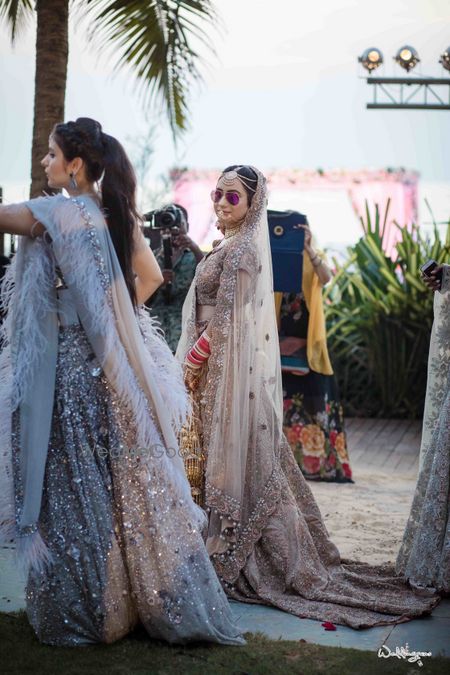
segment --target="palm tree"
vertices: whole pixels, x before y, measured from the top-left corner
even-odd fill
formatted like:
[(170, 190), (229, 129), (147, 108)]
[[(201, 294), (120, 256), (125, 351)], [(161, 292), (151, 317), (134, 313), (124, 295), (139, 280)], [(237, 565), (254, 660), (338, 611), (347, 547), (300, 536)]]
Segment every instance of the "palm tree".
[(36, 196), (48, 189), (40, 164), (41, 158), (46, 154), (49, 133), (54, 124), (64, 119), (64, 111), (69, 45), (68, 29), (69, 15), (78, 12), (90, 21), (89, 39), (98, 49), (114, 51), (116, 70), (129, 65), (133, 69), (146, 103), (160, 101), (166, 109), (174, 138), (187, 127), (187, 96), (190, 83), (201, 78), (197, 65), (199, 57), (191, 44), (193, 38), (203, 43), (212, 51), (211, 41), (206, 32), (206, 27), (215, 22), (216, 15), (210, 0), (38, 0), (0, 0), (0, 19), (7, 21), (13, 43), (17, 38), (20, 30), (35, 11), (37, 16), (36, 59), (31, 185), (30, 196)]

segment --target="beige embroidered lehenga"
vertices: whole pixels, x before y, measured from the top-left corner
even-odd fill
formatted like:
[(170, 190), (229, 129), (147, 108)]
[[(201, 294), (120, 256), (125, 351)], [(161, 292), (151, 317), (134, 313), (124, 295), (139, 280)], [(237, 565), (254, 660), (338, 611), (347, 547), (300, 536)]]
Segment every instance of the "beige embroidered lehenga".
[(182, 360), (206, 325), (212, 350), (196, 393), (203, 429), (203, 446), (206, 462), (204, 498), (209, 517), (206, 546), (229, 597), (242, 601), (269, 604), (302, 617), (336, 622), (358, 628), (401, 621), (431, 611), (438, 600), (435, 596), (421, 597), (410, 590), (391, 568), (341, 562), (338, 550), (330, 540), (317, 505), (282, 432), (282, 393), (279, 351), (275, 315), (267, 221), (265, 178), (258, 172), (258, 186), (245, 220), (238, 234), (218, 244), (198, 266), (195, 278), (183, 308), (183, 332), (176, 355)]

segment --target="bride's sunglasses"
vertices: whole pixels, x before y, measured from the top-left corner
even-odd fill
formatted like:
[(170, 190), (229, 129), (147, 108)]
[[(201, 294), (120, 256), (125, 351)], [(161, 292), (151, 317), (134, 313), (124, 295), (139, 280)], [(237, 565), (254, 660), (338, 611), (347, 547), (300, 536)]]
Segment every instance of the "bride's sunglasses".
[(211, 192), (211, 199), (215, 204), (219, 202), (225, 194), (225, 198), (230, 205), (235, 206), (239, 205), (240, 199), (240, 195), (236, 192), (232, 191), (228, 191), (224, 192), (222, 189), (216, 189)]

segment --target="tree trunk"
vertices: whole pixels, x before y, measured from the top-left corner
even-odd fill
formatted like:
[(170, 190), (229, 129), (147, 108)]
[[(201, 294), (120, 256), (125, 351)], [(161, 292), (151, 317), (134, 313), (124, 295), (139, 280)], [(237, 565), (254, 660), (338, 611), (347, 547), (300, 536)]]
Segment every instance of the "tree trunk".
[(40, 196), (44, 190), (50, 193), (45, 175), (40, 163), (48, 150), (48, 138), (54, 124), (64, 120), (64, 111), (68, 56), (68, 34), (69, 0), (36, 0), (37, 22), (35, 89), (33, 138), (32, 151), (32, 164), (30, 197)]

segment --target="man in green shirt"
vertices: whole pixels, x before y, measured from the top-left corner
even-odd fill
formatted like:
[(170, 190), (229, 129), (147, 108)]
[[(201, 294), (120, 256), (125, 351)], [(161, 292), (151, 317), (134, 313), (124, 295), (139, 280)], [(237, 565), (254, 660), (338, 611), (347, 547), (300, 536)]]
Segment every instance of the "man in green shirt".
[[(164, 282), (158, 290), (151, 298), (148, 304), (154, 316), (158, 319), (164, 332), (166, 340), (173, 353), (175, 352), (181, 333), (181, 316), (183, 303), (193, 280), (197, 264), (203, 257), (203, 253), (199, 247), (188, 235), (189, 224), (187, 211), (180, 204), (172, 204), (180, 211), (182, 215), (177, 234), (172, 234), (172, 269), (164, 269), (164, 255), (162, 245), (154, 252), (163, 274)], [(170, 283), (170, 300), (167, 299), (166, 290)]]

